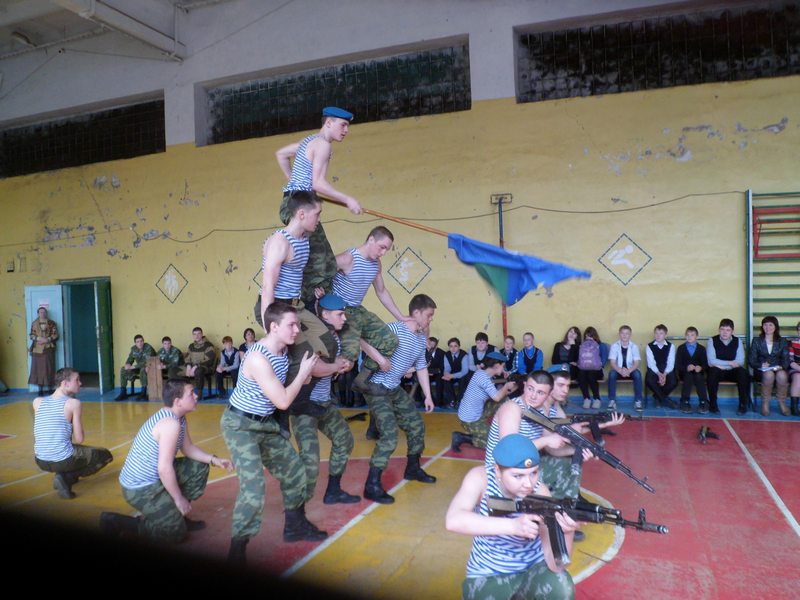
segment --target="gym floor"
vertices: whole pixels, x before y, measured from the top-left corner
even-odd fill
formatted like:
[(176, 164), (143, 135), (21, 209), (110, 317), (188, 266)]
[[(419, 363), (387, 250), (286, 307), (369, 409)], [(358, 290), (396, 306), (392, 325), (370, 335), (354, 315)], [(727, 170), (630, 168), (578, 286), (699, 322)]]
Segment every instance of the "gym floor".
[[(800, 549), (800, 469), (800, 427), (796, 418), (735, 415), (735, 403), (721, 401), (722, 415), (680, 415), (676, 411), (645, 410), (647, 420), (625, 423), (606, 443), (606, 448), (626, 463), (637, 476), (647, 476), (657, 493), (651, 494), (603, 463), (592, 461), (584, 467), (583, 495), (621, 509), (625, 519), (636, 520), (640, 508), (646, 508), (648, 521), (669, 526), (667, 536), (587, 523), (585, 541), (575, 544), (570, 572), (577, 584), (577, 598), (705, 598), (800, 598), (800, 582), (791, 566)], [(331, 535), (323, 543), (282, 543), (283, 514), (277, 481), (267, 475), (267, 504), (261, 531), (248, 546), (248, 569), (275, 576), (287, 583), (318, 585), (352, 597), (458, 599), (472, 538), (446, 532), (443, 515), (466, 470), (482, 463), (484, 452), (465, 445), (461, 453), (450, 452), (450, 433), (460, 428), (454, 411), (438, 411), (424, 417), (427, 429), (424, 467), (439, 479), (434, 486), (402, 480), (405, 451), (403, 439), (382, 481), (397, 500), (393, 505), (379, 505), (363, 500), (357, 504), (326, 506), (320, 501), (327, 479), (327, 461), (322, 464), (316, 497), (306, 506), (309, 519)], [(40, 472), (33, 461), (31, 393), (13, 393), (0, 399), (0, 511), (5, 516), (34, 517), (85, 529), (87, 536), (98, 531), (98, 517), (103, 510), (134, 514), (122, 498), (117, 478), (136, 430), (160, 406), (154, 402), (113, 402), (113, 392), (101, 397), (96, 390), (81, 391), (87, 444), (108, 447), (116, 458), (105, 470), (76, 484), (74, 500), (60, 500), (52, 487), (52, 474)], [(208, 528), (194, 533), (174, 551), (185, 556), (224, 561), (229, 544), (231, 515), (238, 488), (236, 476), (213, 468), (205, 495), (193, 504), (192, 518), (205, 520)], [(224, 403), (204, 402), (188, 417), (193, 442), (220, 456), (229, 455), (218, 428)], [(366, 421), (350, 422), (357, 443), (341, 485), (347, 491), (361, 495), (373, 443), (365, 439)], [(696, 435), (703, 424), (720, 437), (701, 443)], [(328, 440), (321, 436), (323, 458), (329, 451)], [(631, 402), (622, 400), (620, 410), (631, 412)], [(347, 417), (365, 409), (342, 409)]]

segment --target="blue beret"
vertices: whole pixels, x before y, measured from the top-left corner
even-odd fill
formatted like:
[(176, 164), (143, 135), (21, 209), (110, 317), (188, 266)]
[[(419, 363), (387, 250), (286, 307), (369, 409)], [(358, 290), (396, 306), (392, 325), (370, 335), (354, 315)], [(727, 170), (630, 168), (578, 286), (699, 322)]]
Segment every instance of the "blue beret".
[(484, 358), (497, 360), (498, 361), (505, 362), (507, 359), (507, 357), (501, 353), (497, 351), (487, 353), (484, 357)]
[(343, 109), (336, 107), (331, 106), (323, 108), (322, 112), (322, 116), (328, 117), (332, 117), (341, 118), (350, 121), (353, 119), (354, 115), (350, 112)]
[(327, 310), (342, 310), (346, 307), (346, 303), (340, 296), (333, 294), (326, 294), (319, 300), (319, 304), (320, 308)]
[(496, 464), (503, 467), (526, 468), (530, 468), (539, 464), (540, 457), (538, 451), (532, 441), (527, 437), (521, 434), (509, 434), (501, 439), (495, 447), (493, 451), (493, 456)]

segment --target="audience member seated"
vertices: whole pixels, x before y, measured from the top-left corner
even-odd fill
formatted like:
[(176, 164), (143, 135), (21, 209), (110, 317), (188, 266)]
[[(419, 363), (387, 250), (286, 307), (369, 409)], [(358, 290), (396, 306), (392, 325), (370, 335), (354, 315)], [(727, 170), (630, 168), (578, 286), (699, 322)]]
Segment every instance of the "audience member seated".
[(444, 371), (441, 379), (442, 379), (445, 400), (451, 408), (455, 408), (459, 403), (469, 381), (471, 374), (469, 369), (470, 361), (469, 355), (460, 348), (460, 339), (453, 337), (448, 342), (449, 351), (445, 352), (444, 361)]
[(428, 365), (428, 371), (434, 403), (438, 406), (444, 405), (444, 393), (441, 378), (444, 371), (444, 350), (438, 347), (438, 338), (434, 337), (429, 337), (426, 344), (426, 361)]
[(681, 383), (680, 411), (686, 413), (691, 413), (691, 397), (692, 387), (696, 387), (699, 404), (698, 410), (702, 414), (708, 413), (708, 400), (705, 376), (708, 366), (706, 349), (697, 342), (698, 331), (695, 327), (691, 326), (686, 329), (685, 336), (685, 342), (676, 349), (675, 370)]
[(708, 374), (707, 383), (709, 398), (709, 410), (713, 413), (719, 413), (718, 402), (718, 390), (720, 381), (728, 381), (737, 383), (739, 405), (736, 413), (740, 415), (745, 414), (750, 403), (750, 380), (745, 361), (745, 354), (743, 345), (737, 337), (733, 335), (734, 329), (734, 323), (731, 319), (723, 318), (719, 325), (719, 334), (711, 338), (707, 345)]
[(800, 406), (797, 405), (800, 403), (800, 321), (795, 328), (799, 338), (791, 341), (789, 350), (790, 356), (790, 368), (789, 372), (791, 381), (791, 387), (790, 391), (791, 399), (791, 414), (794, 416), (800, 416)]
[(646, 345), (647, 370), (645, 379), (647, 387), (653, 394), (656, 407), (665, 406), (672, 409), (676, 408), (670, 396), (677, 385), (677, 379), (674, 371), (675, 365), (675, 346), (666, 339), (668, 330), (665, 324), (659, 324), (654, 329), (654, 340)]
[(552, 366), (568, 364), (571, 378), (573, 381), (577, 381), (578, 375), (577, 361), (578, 359), (578, 352), (581, 341), (581, 333), (577, 326), (572, 326), (567, 331), (562, 341), (555, 344), (551, 359)]
[(240, 362), (239, 350), (233, 347), (233, 339), (229, 336), (225, 336), (222, 341), (223, 345), (223, 349), (220, 353), (220, 359), (216, 369), (216, 380), (218, 397), (224, 400), (227, 396), (224, 384), (224, 379), (227, 374), (231, 377), (231, 389), (235, 388), (238, 378), (238, 374)]
[[(603, 368), (608, 352), (608, 345), (602, 345), (596, 329), (590, 326), (585, 329), (582, 342), (579, 347), (577, 366), (578, 370), (578, 381), (583, 397), (583, 409), (597, 409), (602, 408), (599, 390), (599, 382), (603, 377)], [(589, 393), (590, 387), (592, 396), (590, 401)]]
[(504, 343), (503, 347), (499, 352), (505, 356), (503, 375), (506, 379), (511, 374), (516, 372), (518, 351), (515, 347), (515, 338), (511, 335), (507, 335), (504, 339)]
[(252, 346), (255, 343), (256, 339), (255, 333), (253, 329), (248, 327), (244, 330), (243, 334), (244, 342), (238, 347), (239, 353), (240, 362), (243, 360), (246, 353)]
[(214, 372), (216, 364), (216, 348), (204, 337), (202, 328), (196, 326), (192, 331), (193, 342), (189, 345), (185, 360), (186, 366), (194, 368), (193, 384), (198, 396), (198, 401), (202, 400), (206, 376), (210, 376)]
[(541, 370), (543, 365), (543, 354), (540, 349), (534, 346), (535, 338), (533, 332), (526, 332), (523, 336), (523, 346), (522, 350), (518, 352), (515, 372), (521, 375), (526, 375), (536, 370)]
[(611, 347), (608, 358), (610, 366), (608, 381), (608, 410), (616, 410), (616, 384), (619, 379), (632, 380), (634, 388), (634, 410), (643, 410), (643, 391), (642, 378), (639, 368), (641, 357), (637, 344), (631, 341), (632, 329), (627, 325), (622, 325), (618, 330), (619, 338)]
[(146, 343), (141, 334), (136, 334), (134, 338), (134, 344), (131, 348), (125, 363), (120, 372), (120, 391), (115, 400), (120, 401), (127, 399), (127, 385), (129, 381), (133, 381), (138, 378), (140, 381), (141, 389), (140, 394), (135, 397), (138, 399), (147, 400), (147, 381), (146, 366), (148, 358), (156, 355), (155, 351), (150, 344)]
[(749, 351), (749, 362), (755, 381), (761, 382), (761, 415), (768, 416), (773, 387), (776, 387), (776, 396), (781, 414), (786, 416), (790, 414), (785, 402), (788, 391), (788, 385), (789, 353), (787, 340), (780, 335), (780, 330), (777, 318), (773, 316), (765, 316), (761, 322), (761, 334), (752, 340)]
[(487, 333), (479, 332), (475, 336), (475, 345), (472, 346), (470, 352), (470, 359), (469, 370), (474, 373), (476, 370), (485, 368), (484, 367), (483, 359), (487, 353), (494, 352), (496, 351), (495, 345), (489, 344)]
[(162, 373), (162, 378), (173, 379), (181, 376), (182, 368), (184, 364), (183, 356), (179, 349), (173, 346), (170, 336), (164, 336), (162, 339), (162, 348), (158, 350), (159, 368)]

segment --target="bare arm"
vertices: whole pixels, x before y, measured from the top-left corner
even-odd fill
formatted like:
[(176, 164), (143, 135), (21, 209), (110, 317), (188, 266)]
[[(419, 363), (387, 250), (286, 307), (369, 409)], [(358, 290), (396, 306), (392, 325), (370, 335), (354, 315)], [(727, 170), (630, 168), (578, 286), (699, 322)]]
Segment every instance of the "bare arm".
[(406, 318), (399, 309), (393, 299), (390, 293), (386, 287), (382, 276), (382, 272), (379, 270), (373, 282), (373, 286), (377, 296), (386, 309), (397, 319), (402, 321)]
[(288, 259), (291, 248), (286, 238), (280, 234), (273, 234), (265, 243), (262, 251), (265, 258), (263, 271), (261, 295), (261, 311), (262, 323), (264, 323), (264, 316), (268, 307), (274, 300), (274, 292), (278, 279), (281, 265)]
[(252, 353), (245, 362), (244, 369), (247, 377), (256, 381), (264, 394), (277, 408), (284, 410), (289, 407), (310, 375), (318, 359), (316, 353), (309, 356), (307, 352), (302, 361), (297, 375), (289, 386), (285, 387), (276, 376), (272, 367), (266, 357), (259, 353)]
[(376, 349), (362, 338), (359, 341), (361, 350), (366, 353), (368, 357), (372, 358), (379, 366), (381, 370), (385, 372), (390, 370), (391, 366), (390, 360), (385, 357)]
[(352, 268), (353, 260), (353, 255), (348, 251), (336, 255), (337, 269), (347, 276)]
[(295, 156), (300, 143), (298, 142), (284, 147), (276, 152), (276, 157), (279, 167), (286, 177), (288, 181), (291, 176), (291, 159)]
[(72, 440), (73, 438), (74, 443), (81, 444), (84, 440), (84, 431), (82, 423), (82, 411), (80, 401), (74, 398), (70, 398), (65, 405), (65, 417), (72, 423), (73, 431)]
[(448, 531), (469, 535), (514, 535), (534, 539), (539, 535), (539, 525), (533, 515), (524, 515), (514, 518), (487, 516), (476, 513), (474, 509), (479, 503), (488, 483), (484, 466), (479, 466), (470, 470), (465, 477), (460, 488), (450, 503), (446, 515), (446, 527)]
[(359, 214), (363, 211), (358, 201), (354, 198), (338, 191), (327, 181), (327, 169), (329, 164), (331, 152), (331, 143), (319, 137), (310, 142), (307, 146), (308, 157), (312, 164), (312, 186), (314, 191), (326, 198), (345, 206), (355, 214)]
[(229, 460), (220, 458), (206, 452), (192, 443), (189, 432), (188, 423), (187, 424), (182, 451), (185, 456), (199, 462), (224, 468), (230, 472), (233, 470), (233, 465)]
[(432, 412), (434, 409), (434, 404), (432, 400), (429, 375), (427, 367), (426, 368), (417, 370), (416, 372), (418, 381), (424, 395), (424, 403), (426, 412)]
[(174, 467), (174, 461), (180, 429), (180, 423), (177, 419), (165, 418), (158, 422), (153, 428), (152, 434), (159, 446), (158, 463), (158, 473), (162, 484), (172, 498), (177, 508), (182, 515), (186, 515), (191, 509), (191, 504), (183, 495), (178, 483)]
[[(519, 407), (513, 402), (505, 402), (498, 410), (495, 418), (498, 422), (499, 430), (499, 438), (501, 439), (507, 435), (520, 432), (520, 426), (522, 418), (522, 413)], [(554, 449), (564, 447), (566, 443), (565, 439), (558, 435), (546, 433), (532, 442), (540, 452), (547, 448), (549, 453), (550, 449)]]

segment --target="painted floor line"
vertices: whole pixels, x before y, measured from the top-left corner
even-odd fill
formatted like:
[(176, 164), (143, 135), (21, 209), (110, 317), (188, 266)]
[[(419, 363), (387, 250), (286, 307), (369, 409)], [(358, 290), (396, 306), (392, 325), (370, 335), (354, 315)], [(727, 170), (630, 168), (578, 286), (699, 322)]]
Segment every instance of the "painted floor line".
[[(330, 546), (347, 532), (358, 524), (369, 514), (381, 506), (379, 503), (374, 502), (355, 516), (342, 527), (332, 536), (328, 538), (322, 543), (282, 573), (281, 577), (286, 578), (291, 576), (315, 557)], [(394, 487), (386, 492), (393, 496), (398, 491), (410, 482), (402, 478)], [(420, 466), (426, 467), (442, 457), (451, 447), (447, 447)]]
[(759, 478), (776, 505), (796, 534), (800, 538), (800, 525), (780, 497), (768, 479), (747, 448), (728, 421), (724, 418), (724, 422), (732, 436), (739, 446), (751, 467)]

